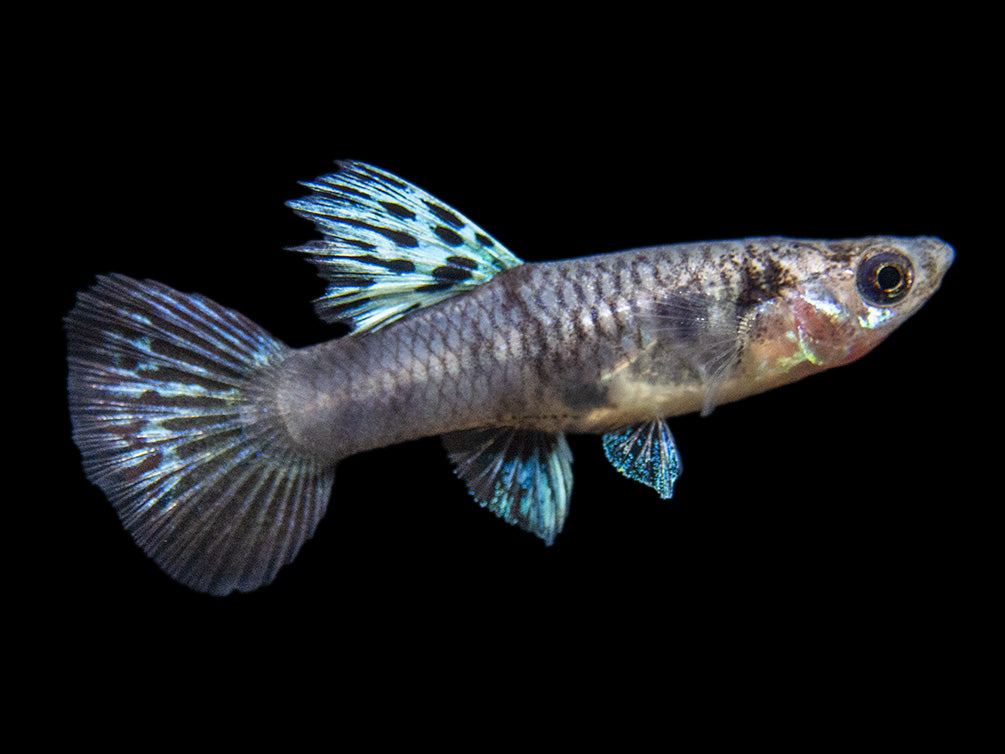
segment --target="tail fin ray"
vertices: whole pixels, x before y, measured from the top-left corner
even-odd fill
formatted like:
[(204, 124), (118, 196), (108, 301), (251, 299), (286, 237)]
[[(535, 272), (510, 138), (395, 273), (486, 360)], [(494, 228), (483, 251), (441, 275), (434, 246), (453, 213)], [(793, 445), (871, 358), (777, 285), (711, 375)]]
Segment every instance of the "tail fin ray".
[(79, 295), (77, 305), (66, 318), (69, 352), (68, 391), (75, 438), (89, 479), (103, 490), (134, 540), (171, 576), (197, 590), (218, 594), (251, 590), (272, 580), (282, 565), (291, 561), (316, 527), (325, 510), (334, 470), (294, 449), (271, 400), (276, 369), (288, 349), (243, 316), (198, 295), (183, 294), (151, 281), (138, 282), (119, 275), (100, 278), (93, 288)]

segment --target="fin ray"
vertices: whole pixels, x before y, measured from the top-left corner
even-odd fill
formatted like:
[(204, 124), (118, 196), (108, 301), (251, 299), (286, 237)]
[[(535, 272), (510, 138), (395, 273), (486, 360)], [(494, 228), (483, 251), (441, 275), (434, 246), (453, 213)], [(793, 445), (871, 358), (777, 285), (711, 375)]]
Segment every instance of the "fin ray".
[(602, 439), (605, 455), (618, 471), (627, 477), (651, 487), (664, 499), (672, 498), (674, 484), (681, 471), (681, 464), (674, 440), (665, 421), (658, 419), (605, 434)]
[(340, 161), (338, 171), (301, 184), (315, 193), (287, 203), (297, 214), (312, 221), (325, 238), (293, 249), (308, 254), (330, 287), (316, 303), (317, 314), (327, 322), (348, 322), (356, 332), (379, 329), (415, 309), (430, 305), (485, 282), (500, 271), (522, 262), (476, 224), (419, 188), (383, 170), (360, 162)]
[(464, 480), (470, 493), (483, 507), (487, 507), (504, 520), (536, 535), (550, 545), (564, 525), (572, 486), (571, 453), (564, 434), (508, 428), (489, 428), (454, 432), (443, 437), (444, 444), (460, 478)]
[(735, 302), (685, 290), (671, 290), (649, 300), (641, 302), (636, 317), (645, 335), (672, 343), (675, 356), (700, 375), (705, 387), (702, 415), (707, 416), (715, 407), (719, 389), (728, 378), (740, 355), (748, 324), (741, 316)]
[(69, 354), (68, 388), (75, 441), (83, 457), (86, 476), (106, 493), (125, 527), (140, 547), (174, 578), (195, 589), (216, 594), (254, 589), (272, 580), (312, 534), (326, 507), (334, 471), (295, 451), (270, 404), (269, 384), (287, 348), (241, 315), (200, 296), (180, 293), (160, 284), (116, 275), (100, 278), (94, 287), (78, 295), (77, 304), (65, 320)]

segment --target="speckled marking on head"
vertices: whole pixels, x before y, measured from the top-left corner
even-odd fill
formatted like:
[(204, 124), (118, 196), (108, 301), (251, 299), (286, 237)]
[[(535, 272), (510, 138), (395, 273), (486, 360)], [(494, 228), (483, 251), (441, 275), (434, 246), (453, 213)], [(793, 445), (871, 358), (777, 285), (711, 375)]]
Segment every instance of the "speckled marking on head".
[(742, 312), (765, 301), (783, 296), (785, 289), (794, 285), (795, 281), (786, 267), (770, 255), (763, 255), (759, 258), (752, 256), (745, 257), (740, 267), (740, 283), (736, 303)]
[[(838, 264), (848, 266), (859, 252), (861, 247), (858, 243), (851, 241), (833, 241), (826, 244), (823, 250), (827, 257), (832, 261)], [(814, 250), (818, 252), (822, 250), (813, 247)]]

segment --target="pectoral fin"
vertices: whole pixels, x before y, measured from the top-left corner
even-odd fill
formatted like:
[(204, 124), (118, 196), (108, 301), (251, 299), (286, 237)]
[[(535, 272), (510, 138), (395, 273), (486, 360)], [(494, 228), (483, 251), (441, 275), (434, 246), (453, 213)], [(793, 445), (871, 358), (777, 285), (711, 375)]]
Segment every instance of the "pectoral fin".
[(699, 375), (705, 387), (702, 415), (710, 414), (718, 401), (719, 390), (729, 377), (739, 358), (751, 325), (734, 301), (685, 290), (663, 291), (659, 296), (640, 302), (636, 319), (645, 334), (665, 343), (682, 363)]
[(443, 437), (444, 444), (460, 478), (464, 480), (470, 492), (483, 507), (487, 507), (504, 520), (536, 535), (550, 545), (561, 530), (566, 516), (572, 486), (571, 453), (564, 434), (506, 428), (491, 428), (455, 432)]
[(663, 499), (671, 499), (674, 484), (681, 471), (680, 459), (672, 436), (664, 420), (658, 419), (651, 422), (639, 424), (604, 435), (602, 439), (605, 454), (618, 471), (629, 478), (654, 488)]

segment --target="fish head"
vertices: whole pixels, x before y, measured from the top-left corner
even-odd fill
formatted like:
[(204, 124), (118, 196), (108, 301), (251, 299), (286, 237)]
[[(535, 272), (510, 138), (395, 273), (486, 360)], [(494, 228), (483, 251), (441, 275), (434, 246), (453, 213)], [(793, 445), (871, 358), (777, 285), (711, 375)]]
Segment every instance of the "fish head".
[(786, 299), (792, 336), (803, 358), (818, 368), (827, 368), (848, 363), (866, 354), (918, 310), (938, 288), (954, 257), (953, 248), (939, 239), (931, 237), (902, 238), (894, 237), (873, 237), (848, 241), (822, 242), (814, 271), (794, 285)]

